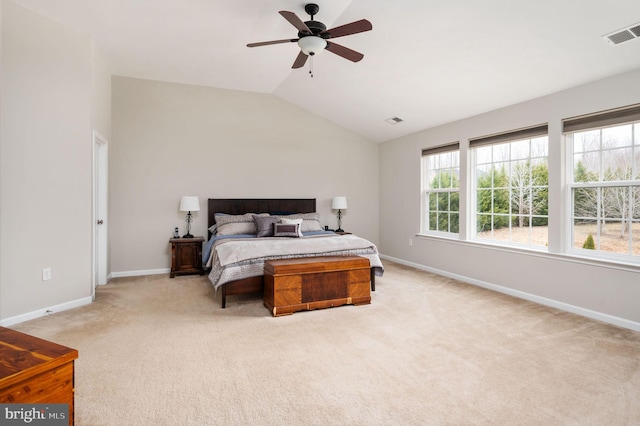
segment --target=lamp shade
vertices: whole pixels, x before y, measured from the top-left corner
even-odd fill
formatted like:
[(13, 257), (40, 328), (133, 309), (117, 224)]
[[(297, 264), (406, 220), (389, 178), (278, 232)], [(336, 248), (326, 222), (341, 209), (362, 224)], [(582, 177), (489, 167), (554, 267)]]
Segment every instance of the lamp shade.
[(337, 210), (347, 209), (347, 200), (346, 196), (337, 196), (332, 198), (332, 209)]
[(312, 56), (324, 50), (327, 45), (326, 40), (320, 37), (316, 36), (306, 36), (298, 39), (298, 45), (304, 54)]
[(180, 211), (200, 211), (199, 200), (197, 196), (183, 196), (180, 203)]

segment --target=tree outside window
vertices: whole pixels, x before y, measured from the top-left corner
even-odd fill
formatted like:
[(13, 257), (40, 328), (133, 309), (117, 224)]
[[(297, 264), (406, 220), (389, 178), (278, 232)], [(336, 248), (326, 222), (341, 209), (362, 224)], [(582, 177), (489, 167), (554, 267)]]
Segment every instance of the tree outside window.
[[(572, 197), (572, 243), (574, 248), (624, 255), (640, 255), (640, 122), (576, 132), (567, 134), (567, 140), (572, 151), (573, 174), (570, 186)], [(586, 242), (589, 238), (593, 239), (593, 249)]]
[(538, 137), (481, 145), (473, 149), (475, 170), (476, 238), (493, 241), (535, 246), (546, 246), (548, 239), (548, 194), (547, 135)]
[(457, 144), (449, 147), (423, 151), (423, 183), (424, 191), (422, 233), (434, 232), (455, 234), (459, 233), (459, 152)]

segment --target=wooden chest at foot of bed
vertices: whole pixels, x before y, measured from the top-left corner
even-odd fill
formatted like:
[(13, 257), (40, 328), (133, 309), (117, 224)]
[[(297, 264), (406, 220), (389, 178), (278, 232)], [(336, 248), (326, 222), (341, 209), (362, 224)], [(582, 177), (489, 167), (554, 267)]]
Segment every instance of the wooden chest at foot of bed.
[(356, 256), (330, 256), (326, 257), (317, 257), (271, 260), (265, 262), (264, 269), (264, 305), (269, 309), (273, 316), (288, 315), (298, 311), (325, 308), (350, 304), (367, 304), (371, 303), (370, 286), (370, 264), (367, 258)]
[[(66, 404), (68, 408), (68, 425), (74, 425), (74, 363), (78, 356), (78, 351), (64, 346), (6, 328), (0, 326), (0, 404)], [(22, 421), (18, 420), (3, 424), (26, 424), (31, 423), (26, 418)], [(34, 417), (34, 425), (50, 422), (40, 422)], [(20, 406), (15, 406), (14, 410), (21, 410)], [(2, 410), (13, 410), (10, 406)], [(3, 413), (0, 418), (6, 420)]]

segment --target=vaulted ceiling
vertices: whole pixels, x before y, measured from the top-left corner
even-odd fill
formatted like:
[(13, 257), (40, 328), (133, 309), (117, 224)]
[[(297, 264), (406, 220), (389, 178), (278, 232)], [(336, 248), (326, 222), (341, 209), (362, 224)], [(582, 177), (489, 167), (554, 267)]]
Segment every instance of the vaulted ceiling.
[[(279, 14), (280, 10), (293, 11), (304, 21), (310, 20), (303, 10), (306, 2), (287, 0), (11, 0), (16, 3), (93, 36), (96, 45), (107, 57), (112, 73), (116, 75), (272, 94), (377, 142), (385, 141), (428, 128), (541, 96), (603, 78), (640, 68), (640, 38), (613, 46), (602, 36), (640, 22), (640, 0), (540, 0), (536, 1), (474, 0), (443, 1), (425, 0), (343, 0), (317, 1), (321, 11), (313, 18), (330, 28), (365, 18), (371, 21), (374, 30), (337, 39), (338, 43), (364, 54), (363, 61), (353, 63), (325, 50), (313, 58), (314, 78), (310, 78), (308, 66), (295, 70), (291, 66), (299, 51), (296, 42), (248, 49), (247, 43), (298, 37), (297, 30)], [(389, 124), (386, 119), (400, 117), (401, 124)]]

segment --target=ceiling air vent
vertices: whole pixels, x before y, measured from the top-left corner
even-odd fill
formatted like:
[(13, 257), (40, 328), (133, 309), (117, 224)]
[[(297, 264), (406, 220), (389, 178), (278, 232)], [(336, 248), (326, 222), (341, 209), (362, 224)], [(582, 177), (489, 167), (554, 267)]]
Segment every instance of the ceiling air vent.
[(603, 36), (605, 38), (613, 45), (617, 45), (627, 41), (632, 40), (636, 38), (640, 38), (640, 23), (632, 25), (628, 27)]
[(393, 125), (403, 122), (403, 119), (402, 119), (398, 117), (393, 117), (386, 120), (389, 124), (395, 124)]

